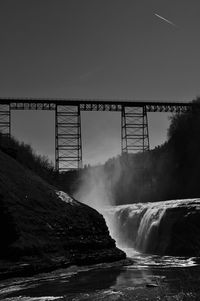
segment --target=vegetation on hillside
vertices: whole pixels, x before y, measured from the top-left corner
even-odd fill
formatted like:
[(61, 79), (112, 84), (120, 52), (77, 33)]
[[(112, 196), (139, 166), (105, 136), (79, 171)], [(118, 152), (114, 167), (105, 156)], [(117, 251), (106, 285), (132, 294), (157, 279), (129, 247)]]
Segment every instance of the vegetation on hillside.
[(9, 137), (0, 133), (0, 150), (17, 160), (20, 164), (39, 175), (40, 176), (44, 179), (53, 184), (54, 179), (56, 175), (54, 168), (52, 163), (50, 163), (47, 157), (43, 156), (37, 155), (31, 147), (31, 146), (22, 142), (17, 141), (14, 137)]

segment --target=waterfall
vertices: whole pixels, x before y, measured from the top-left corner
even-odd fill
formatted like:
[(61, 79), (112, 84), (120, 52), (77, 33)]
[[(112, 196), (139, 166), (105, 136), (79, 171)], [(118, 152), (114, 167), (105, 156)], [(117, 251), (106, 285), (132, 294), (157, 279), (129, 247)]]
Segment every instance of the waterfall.
[(138, 249), (145, 252), (147, 250), (152, 249), (156, 242), (158, 238), (158, 231), (160, 223), (161, 220), (164, 214), (166, 209), (164, 208), (153, 208), (149, 207), (146, 211), (141, 220), (140, 223), (137, 233), (137, 238), (135, 244), (137, 249)]
[(137, 250), (145, 253), (160, 254), (165, 254), (169, 249), (170, 243), (172, 246), (172, 236), (176, 229), (176, 226), (194, 216), (200, 209), (200, 199), (189, 199), (185, 200), (180, 200), (166, 201), (151, 203), (140, 203), (127, 205), (115, 206), (105, 210), (103, 214), (109, 223), (108, 225), (111, 230), (111, 234), (116, 240), (118, 245), (122, 247), (131, 247)]

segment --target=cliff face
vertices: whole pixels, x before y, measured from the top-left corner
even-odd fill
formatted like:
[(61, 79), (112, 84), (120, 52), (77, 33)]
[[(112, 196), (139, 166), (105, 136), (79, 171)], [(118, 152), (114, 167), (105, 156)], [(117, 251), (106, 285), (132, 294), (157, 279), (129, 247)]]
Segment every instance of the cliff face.
[(158, 234), (157, 253), (170, 255), (177, 256), (200, 256), (200, 200), (195, 199), (193, 203), (192, 199), (191, 202), (185, 205), (180, 206), (177, 208), (169, 208), (165, 213), (160, 223), (159, 233)]
[[(115, 247), (115, 242), (110, 236), (103, 217), (95, 210), (71, 198), (63, 192), (56, 191), (55, 187), (49, 185), (39, 177), (23, 167), (17, 162), (5, 154), (0, 151), (0, 235), (1, 239), (0, 258), (0, 275), (8, 275), (17, 272), (22, 273), (27, 273), (67, 266), (71, 264), (84, 264), (113, 261), (125, 258), (125, 253)], [(12, 269), (10, 264), (9, 264), (12, 260)]]

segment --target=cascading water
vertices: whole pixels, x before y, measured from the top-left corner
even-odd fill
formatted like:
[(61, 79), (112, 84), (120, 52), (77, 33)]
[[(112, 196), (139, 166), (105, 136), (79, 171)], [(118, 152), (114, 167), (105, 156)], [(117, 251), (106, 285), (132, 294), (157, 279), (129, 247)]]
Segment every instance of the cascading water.
[[(160, 254), (164, 255), (169, 254), (181, 255), (189, 253), (190, 248), (193, 252), (194, 247), (192, 243), (197, 244), (195, 236), (200, 234), (199, 224), (200, 208), (200, 199), (189, 199), (185, 200), (166, 201), (151, 203), (141, 203), (126, 205), (111, 207), (103, 212), (111, 232), (111, 234), (116, 240), (118, 245), (122, 247), (131, 247), (143, 253)], [(189, 236), (190, 238), (191, 245), (184, 245), (184, 241), (187, 242)], [(184, 228), (184, 224), (189, 226)], [(195, 226), (195, 229), (190, 228)]]
[(142, 218), (137, 232), (137, 238), (135, 244), (136, 244), (136, 248), (142, 251), (146, 251), (148, 249), (149, 251), (149, 246), (155, 243), (158, 237), (158, 231), (160, 222), (165, 212), (166, 211), (162, 208), (147, 208), (147, 209)]
[[(119, 182), (120, 168), (120, 164), (116, 169), (117, 172), (114, 178), (111, 179), (105, 172), (103, 168), (89, 169), (83, 176), (79, 189), (74, 197), (80, 201), (94, 208), (104, 215), (107, 224), (112, 237), (116, 240), (118, 247), (125, 249), (128, 247), (143, 253), (163, 255), (182, 256), (200, 256), (200, 199), (194, 199), (178, 200), (131, 204), (129, 205), (111, 206), (115, 203), (111, 188), (113, 183)], [(105, 209), (106, 206), (110, 206), (109, 209)]]

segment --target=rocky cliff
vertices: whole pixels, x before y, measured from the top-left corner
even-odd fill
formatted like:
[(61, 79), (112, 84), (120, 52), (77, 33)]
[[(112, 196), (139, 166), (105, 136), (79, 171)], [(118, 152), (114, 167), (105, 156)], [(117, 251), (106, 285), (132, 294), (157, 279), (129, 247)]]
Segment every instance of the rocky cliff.
[(63, 267), (73, 264), (87, 264), (103, 262), (114, 261), (125, 258), (125, 253), (116, 248), (114, 240), (110, 237), (109, 232), (104, 219), (97, 211), (73, 199), (63, 192), (55, 190), (56, 188), (48, 184), (39, 177), (23, 167), (14, 159), (4, 153), (0, 152), (0, 235), (1, 239), (0, 258), (0, 277), (6, 277), (12, 275), (26, 274)]
[[(200, 199), (192, 199), (190, 200), (184, 200), (179, 206), (175, 207), (168, 208), (162, 218), (160, 222), (158, 236), (158, 240), (154, 250), (159, 254), (164, 254), (178, 256), (200, 256)], [(148, 247), (151, 252), (150, 244)]]

